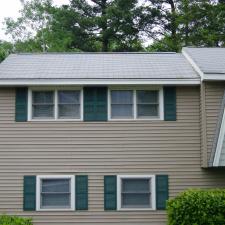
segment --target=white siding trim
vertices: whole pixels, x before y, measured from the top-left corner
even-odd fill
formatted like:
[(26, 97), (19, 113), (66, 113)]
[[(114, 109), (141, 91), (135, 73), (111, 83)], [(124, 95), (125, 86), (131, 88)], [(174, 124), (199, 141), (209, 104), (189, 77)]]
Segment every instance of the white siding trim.
[[(155, 175), (118, 175), (117, 178), (117, 210), (124, 211), (149, 211), (156, 210), (156, 190), (155, 179)], [(152, 207), (150, 208), (122, 208), (121, 205), (121, 180), (124, 178), (147, 178), (151, 179), (151, 199)]]
[[(73, 175), (39, 175), (37, 176), (36, 177), (36, 211), (74, 211), (75, 209), (75, 176)], [(71, 179), (71, 207), (67, 209), (43, 209), (42, 210), (40, 201), (41, 185), (41, 179), (66, 179), (64, 178)]]
[(214, 167), (218, 167), (219, 165), (219, 163), (221, 155), (223, 142), (225, 134), (225, 109), (224, 109), (222, 121), (221, 125), (218, 139), (216, 149), (216, 151), (213, 164)]

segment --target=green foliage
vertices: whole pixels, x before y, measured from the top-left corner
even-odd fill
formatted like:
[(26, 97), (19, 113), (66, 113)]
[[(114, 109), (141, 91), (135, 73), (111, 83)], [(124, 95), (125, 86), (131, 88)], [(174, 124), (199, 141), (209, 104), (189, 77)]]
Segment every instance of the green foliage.
[(168, 225), (225, 225), (225, 190), (215, 189), (217, 190), (189, 190), (181, 194), (174, 199), (168, 201), (167, 205), (168, 219)]
[(0, 41), (0, 62), (4, 60), (12, 51), (13, 49), (13, 45), (11, 43), (4, 41)]
[(171, 0), (158, 0), (160, 1), (152, 0), (148, 1), (152, 3), (151, 7), (158, 9), (160, 13), (159, 22), (155, 25), (160, 28), (153, 32), (157, 38), (155, 40), (153, 44), (148, 47), (148, 50), (165, 51), (180, 51), (183, 46), (187, 46), (216, 47), (220, 47), (225, 46), (225, 5), (223, 1), (219, 2), (220, 1), (196, 0), (192, 1), (186, 0), (177, 0), (179, 1)]
[(52, 0), (23, 0), (23, 6), (20, 15), (17, 19), (5, 18), (6, 33), (12, 37), (14, 47), (13, 52), (51, 52), (84, 51), (88, 52), (111, 51), (144, 51), (143, 45), (145, 41), (150, 39), (152, 44), (145, 49), (147, 51), (172, 51), (179, 52), (183, 46), (220, 47), (225, 46), (225, 1), (223, 0), (129, 0), (70, 0), (69, 4), (58, 7), (54, 5)]
[(23, 218), (15, 216), (2, 215), (1, 217), (0, 215), (0, 225), (31, 225), (33, 224), (31, 219), (25, 218)]

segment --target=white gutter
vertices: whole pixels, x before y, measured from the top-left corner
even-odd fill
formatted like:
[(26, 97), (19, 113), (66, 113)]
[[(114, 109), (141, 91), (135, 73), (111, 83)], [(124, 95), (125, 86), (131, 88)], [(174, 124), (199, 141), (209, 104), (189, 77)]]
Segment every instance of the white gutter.
[(62, 85), (66, 86), (73, 85), (122, 85), (199, 85), (201, 80), (197, 79), (118, 79), (120, 80), (112, 79), (26, 79), (20, 80), (22, 79), (17, 79), (11, 80), (13, 79), (3, 79), (1, 80), (0, 81), (0, 86), (38, 86), (36, 85), (51, 86)]
[(225, 79), (225, 74), (204, 74), (204, 79), (202, 80), (215, 81), (224, 81)]

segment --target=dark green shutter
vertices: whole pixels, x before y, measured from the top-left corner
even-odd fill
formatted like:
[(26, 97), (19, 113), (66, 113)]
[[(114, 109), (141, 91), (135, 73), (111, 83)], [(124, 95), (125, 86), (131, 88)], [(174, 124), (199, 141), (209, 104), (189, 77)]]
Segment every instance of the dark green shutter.
[(28, 93), (28, 89), (26, 88), (17, 88), (16, 91), (16, 101), (15, 110), (16, 110), (15, 114), (15, 118), (16, 122), (23, 122), (27, 121), (27, 104), (28, 98), (27, 100)]
[(76, 195), (75, 197), (76, 203), (76, 210), (88, 210), (88, 176), (84, 175), (78, 175), (80, 176), (76, 176), (75, 186), (76, 192), (75, 191)]
[(104, 209), (107, 210), (116, 210), (117, 208), (117, 177), (115, 176), (105, 176), (104, 179)]
[(169, 121), (176, 121), (176, 87), (164, 87), (164, 120)]
[(36, 207), (36, 176), (24, 176), (24, 192), (23, 207), (24, 211), (35, 211)]
[(105, 87), (85, 87), (84, 90), (84, 121), (107, 121), (107, 88)]
[(165, 210), (166, 208), (166, 201), (168, 200), (169, 194), (168, 179), (168, 175), (157, 175), (156, 178), (156, 208), (160, 210)]

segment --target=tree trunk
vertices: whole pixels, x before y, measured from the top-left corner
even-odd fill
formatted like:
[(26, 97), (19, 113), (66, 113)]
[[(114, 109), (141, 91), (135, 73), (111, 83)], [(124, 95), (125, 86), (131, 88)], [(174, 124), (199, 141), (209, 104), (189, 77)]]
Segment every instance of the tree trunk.
[(173, 42), (173, 47), (176, 52), (178, 50), (177, 41), (177, 32), (176, 17), (176, 8), (175, 4), (173, 0), (168, 0), (169, 6), (170, 4), (171, 12), (171, 19), (170, 23), (171, 29), (171, 35)]
[(102, 15), (102, 51), (104, 52), (108, 52), (109, 48), (109, 39), (107, 33), (107, 19), (105, 18), (106, 14), (107, 4), (106, 6), (107, 0), (103, 0), (101, 1)]
[(185, 25), (184, 23), (185, 29), (185, 46), (188, 46), (189, 42), (189, 27), (188, 14), (189, 8), (188, 1), (186, 0), (184, 0), (183, 5), (184, 3), (184, 12), (185, 16), (184, 14), (185, 21)]

